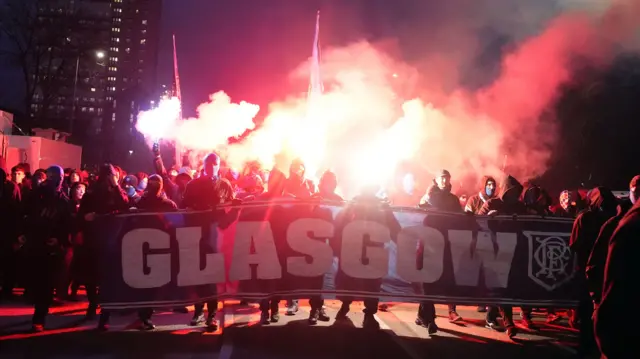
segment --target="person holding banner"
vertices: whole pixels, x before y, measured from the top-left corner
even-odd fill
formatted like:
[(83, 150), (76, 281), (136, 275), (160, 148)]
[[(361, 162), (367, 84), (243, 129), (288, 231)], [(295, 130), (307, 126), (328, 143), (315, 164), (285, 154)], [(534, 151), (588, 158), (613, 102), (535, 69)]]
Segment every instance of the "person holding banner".
[[(524, 188), (517, 179), (508, 174), (501, 184), (501, 188), (499, 196), (484, 203), (478, 214), (491, 216), (500, 215), (522, 215), (527, 214), (527, 209), (524, 203), (520, 199)], [(508, 337), (513, 338), (517, 333), (517, 329), (513, 320), (513, 311), (511, 305), (505, 305), (500, 308), (493, 306), (489, 306), (486, 315), (486, 326), (487, 328), (496, 330), (499, 326), (497, 322), (499, 309), (501, 309), (505, 329)], [(527, 315), (523, 313), (525, 319)]]
[[(427, 192), (420, 202), (419, 207), (425, 209), (433, 209), (448, 212), (460, 213), (462, 210), (459, 200), (455, 195), (451, 193), (451, 175), (446, 169), (439, 172), (434, 180), (434, 183), (428, 188)], [(433, 334), (437, 332), (438, 328), (435, 322), (436, 315), (434, 303), (429, 301), (425, 301), (420, 304), (415, 324), (427, 327), (429, 334)], [(462, 321), (462, 317), (457, 313), (455, 304), (448, 304), (449, 315), (449, 319), (451, 323)]]
[[(82, 251), (75, 253), (86, 267), (82, 269), (85, 277), (85, 286), (89, 303), (86, 316), (89, 320), (95, 318), (98, 305), (98, 286), (100, 279), (99, 243), (95, 243), (95, 238), (99, 238), (90, 224), (97, 216), (127, 212), (129, 208), (128, 198), (122, 188), (118, 185), (119, 173), (114, 166), (109, 163), (101, 165), (97, 181), (82, 198), (78, 212), (78, 216), (83, 234), (84, 241)], [(109, 330), (110, 312), (102, 310), (98, 326), (99, 330)]]
[[(215, 153), (210, 153), (204, 159), (202, 174), (201, 176), (190, 181), (186, 187), (182, 203), (182, 208), (200, 211), (211, 210), (216, 208), (221, 204), (230, 202), (235, 198), (233, 189), (231, 185), (226, 179), (222, 179), (218, 176), (220, 168), (220, 157)], [(206, 302), (208, 313), (205, 321), (204, 312), (204, 307), (205, 303), (196, 303), (193, 317), (189, 325), (196, 326), (204, 322), (209, 330), (214, 331), (218, 329), (218, 322), (216, 318), (218, 303), (218, 299), (213, 299)]]
[[(396, 242), (398, 234), (401, 228), (387, 202), (376, 196), (379, 189), (375, 185), (364, 189), (362, 194), (358, 196), (337, 215), (335, 236), (331, 242), (331, 246), (339, 258), (343, 258), (342, 254), (343, 244), (343, 229), (351, 222), (356, 220), (376, 222), (389, 229), (390, 239)], [(346, 273), (342, 268), (343, 264), (339, 263), (338, 271), (336, 275), (336, 289), (347, 289), (352, 291), (375, 292), (381, 292), (382, 279), (367, 279), (355, 278)], [(363, 328), (370, 329), (379, 329), (380, 325), (374, 317), (378, 310), (379, 298), (364, 298), (364, 314)], [(354, 298), (350, 297), (341, 297), (342, 304), (336, 316), (336, 321), (343, 321), (347, 319), (347, 315)], [(374, 242), (369, 239), (364, 239), (366, 246), (381, 246), (381, 244)], [(365, 262), (366, 258), (361, 258), (361, 262)]]

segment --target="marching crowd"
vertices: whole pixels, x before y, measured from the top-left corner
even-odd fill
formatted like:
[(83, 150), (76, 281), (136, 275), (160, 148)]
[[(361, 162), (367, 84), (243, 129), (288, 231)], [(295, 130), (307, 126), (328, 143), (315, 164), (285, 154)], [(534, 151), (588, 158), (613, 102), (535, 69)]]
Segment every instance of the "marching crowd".
[[(343, 201), (336, 191), (338, 179), (330, 170), (323, 174), (317, 185), (305, 178), (305, 164), (294, 159), (287, 176), (276, 168), (266, 174), (257, 164), (248, 166), (241, 174), (221, 167), (220, 158), (214, 153), (205, 156), (201, 171), (165, 169), (158, 148), (154, 147), (155, 174), (127, 174), (117, 166), (106, 163), (94, 174), (54, 166), (32, 172), (27, 164), (18, 164), (8, 173), (0, 165), (0, 227), (3, 233), (0, 245), (0, 268), (2, 299), (13, 300), (15, 287), (25, 288), (23, 298), (34, 304), (33, 331), (42, 331), (51, 305), (58, 301), (76, 300), (79, 286), (84, 286), (89, 304), (86, 315), (88, 320), (97, 317), (99, 281), (100, 277), (96, 262), (98, 250), (92, 240), (92, 221), (98, 216), (132, 211), (208, 210), (221, 204), (255, 200), (271, 200), (279, 197)], [(624, 318), (625, 310), (640, 302), (640, 293), (636, 282), (640, 275), (636, 266), (631, 265), (631, 256), (639, 251), (636, 235), (640, 228), (639, 175), (630, 180), (629, 198), (619, 199), (606, 187), (596, 187), (585, 194), (577, 191), (562, 191), (556, 205), (550, 195), (539, 186), (524, 184), (509, 175), (500, 181), (492, 177), (483, 177), (477, 193), (468, 198), (451, 193), (451, 173), (441, 170), (423, 196), (397, 190), (387, 198), (376, 197), (376, 189), (368, 189), (359, 198), (372, 198), (396, 205), (452, 212), (469, 212), (479, 215), (522, 215), (529, 214), (575, 218), (570, 244), (578, 263), (577, 274), (585, 283), (579, 307), (568, 311), (570, 325), (580, 329), (580, 356), (599, 350), (608, 358), (640, 358), (640, 352), (633, 356), (635, 331), (617, 318)], [(486, 312), (486, 327), (492, 329), (503, 328), (511, 338), (517, 334), (511, 306), (480, 306), (477, 311)], [(191, 325), (205, 325), (213, 330), (218, 324), (215, 318), (218, 302), (196, 303)], [(438, 331), (434, 303), (421, 302), (415, 323), (424, 327), (432, 334)], [(260, 301), (261, 321), (265, 324), (279, 320), (278, 299)], [(309, 324), (329, 320), (321, 299), (312, 297)], [(380, 327), (373, 315), (383, 306), (376, 300), (365, 300), (365, 327)], [(146, 309), (138, 311), (141, 329), (153, 329), (152, 310)], [(532, 331), (537, 328), (531, 319), (532, 307), (521, 307), (521, 324)], [(347, 319), (350, 301), (344, 300), (335, 320)], [(110, 312), (102, 310), (98, 328), (108, 330)], [(449, 304), (449, 318), (451, 322), (463, 321), (454, 304)], [(298, 311), (297, 300), (287, 300), (287, 315)], [(546, 308), (549, 322), (560, 318), (553, 308)], [(175, 311), (185, 312), (187, 308), (174, 308)], [(205, 303), (209, 312), (204, 314)]]

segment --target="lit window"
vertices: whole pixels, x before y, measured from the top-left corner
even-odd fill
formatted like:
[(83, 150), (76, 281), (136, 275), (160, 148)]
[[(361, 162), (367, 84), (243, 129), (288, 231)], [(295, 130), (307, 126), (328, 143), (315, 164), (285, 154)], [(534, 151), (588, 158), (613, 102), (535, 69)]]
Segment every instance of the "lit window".
[(116, 57), (110, 57), (110, 58), (109, 60), (113, 62), (118, 62), (118, 58)]
[(109, 71), (113, 72), (117, 72), (117, 67), (112, 67), (114, 66), (110, 67), (109, 66)]
[(89, 112), (91, 113), (95, 112), (95, 108), (93, 107), (89, 107)]
[(97, 111), (98, 114), (100, 114), (104, 111), (103, 110), (102, 108), (98, 108)]
[(96, 90), (96, 89), (92, 87), (90, 90), (91, 92), (95, 92)]
[(116, 117), (116, 115), (114, 112), (112, 115), (112, 122), (114, 122)]
[(111, 29), (113, 30), (111, 31), (116, 32), (120, 32), (120, 28), (116, 27), (115, 27)]
[(86, 112), (87, 110), (87, 108), (85, 107), (81, 107), (81, 112)]
[(142, 20), (142, 24), (145, 25), (147, 25), (147, 20)]
[(131, 49), (127, 47), (125, 50), (126, 53), (129, 54), (131, 50), (129, 50)]
[(140, 42), (140, 44), (144, 45), (146, 43), (146, 39), (141, 39)]
[(117, 47), (111, 47), (110, 50), (114, 52), (119, 52), (119, 48)]
[(148, 30), (145, 29), (141, 30), (142, 35), (143, 34), (146, 34), (148, 32), (146, 31)]
[(114, 17), (113, 22), (120, 23), (121, 22), (121, 18), (115, 18)]
[(139, 62), (141, 64), (143, 64), (144, 60), (143, 62), (143, 59), (140, 59)]
[(92, 97), (92, 98), (89, 99), (89, 102), (95, 102), (96, 100), (96, 99)]

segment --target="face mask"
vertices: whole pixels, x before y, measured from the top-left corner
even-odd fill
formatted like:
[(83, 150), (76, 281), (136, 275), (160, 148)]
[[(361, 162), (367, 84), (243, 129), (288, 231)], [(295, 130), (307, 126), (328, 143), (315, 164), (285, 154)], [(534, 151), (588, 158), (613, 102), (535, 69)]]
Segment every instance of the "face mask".
[(495, 191), (495, 189), (493, 188), (488, 187), (490, 186), (486, 186), (485, 189), (485, 193), (488, 197), (492, 197)]

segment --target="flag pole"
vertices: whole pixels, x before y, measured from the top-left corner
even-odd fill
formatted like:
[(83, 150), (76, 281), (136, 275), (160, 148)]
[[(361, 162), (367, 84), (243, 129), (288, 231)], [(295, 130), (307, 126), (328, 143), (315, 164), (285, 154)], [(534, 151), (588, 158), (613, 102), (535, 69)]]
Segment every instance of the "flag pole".
[[(176, 42), (176, 38), (175, 34), (172, 35), (173, 45), (173, 54), (174, 76), (174, 83), (173, 96), (177, 97), (180, 104), (179, 120), (182, 120), (182, 110), (181, 91), (179, 74), (178, 69), (178, 63)], [(174, 162), (177, 168), (183, 167), (182, 161), (183, 149), (181, 144), (177, 140), (175, 143), (175, 155)]]

